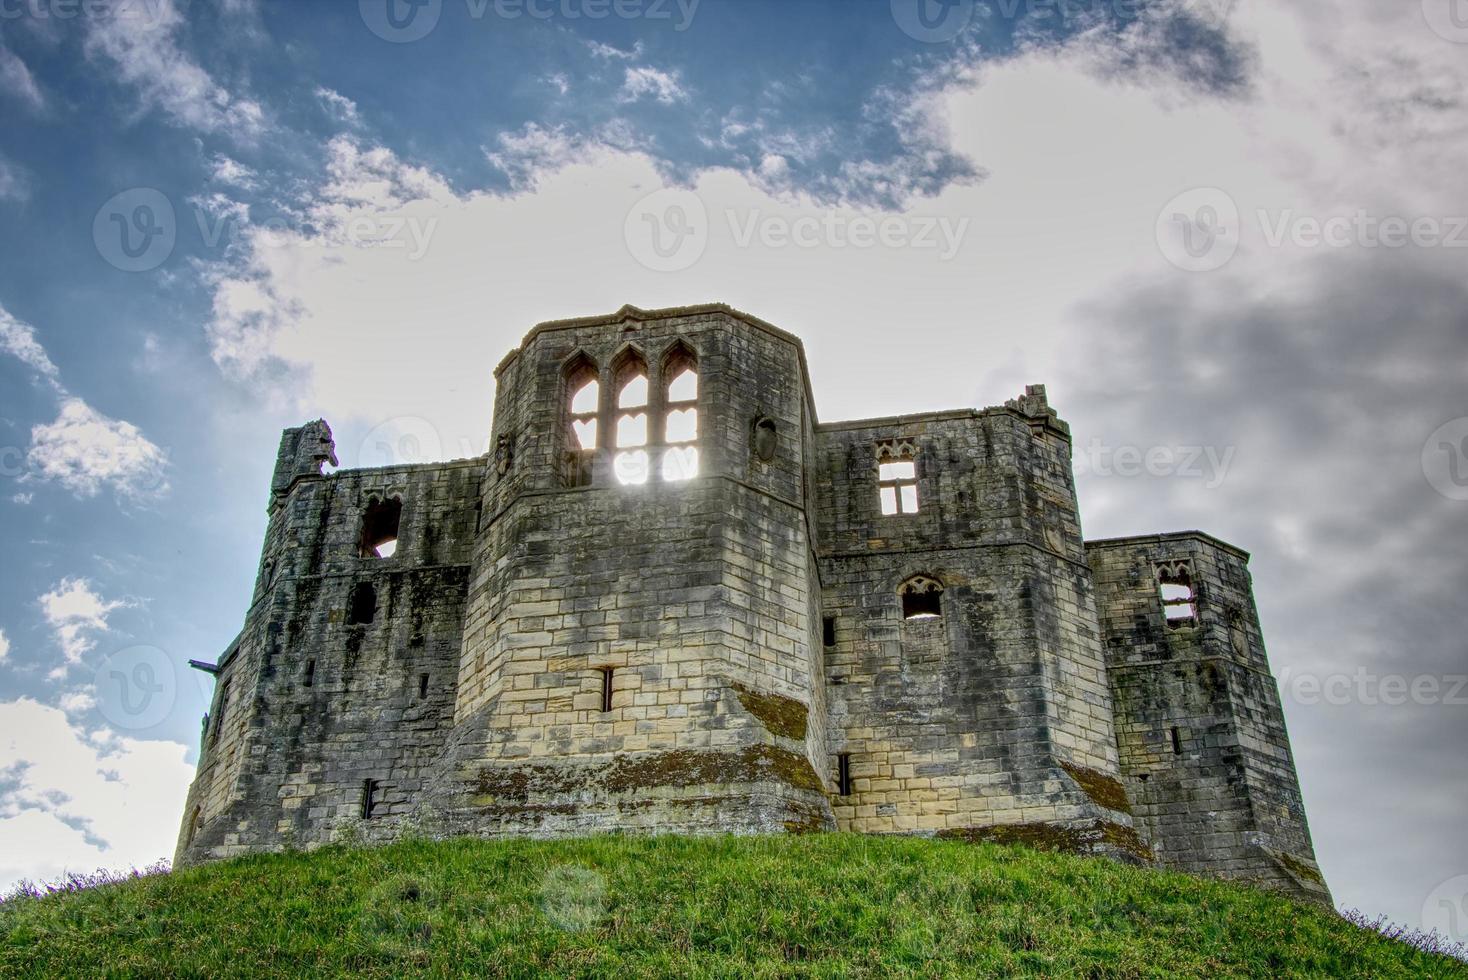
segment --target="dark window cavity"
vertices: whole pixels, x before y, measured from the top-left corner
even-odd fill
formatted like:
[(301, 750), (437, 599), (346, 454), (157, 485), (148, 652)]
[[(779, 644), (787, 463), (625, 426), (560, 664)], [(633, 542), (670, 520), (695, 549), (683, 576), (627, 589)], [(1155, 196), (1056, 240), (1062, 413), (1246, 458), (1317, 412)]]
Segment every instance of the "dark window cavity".
[(754, 424), (752, 443), (754, 454), (761, 462), (769, 463), (774, 459), (778, 446), (778, 433), (776, 423), (768, 417), (759, 417)]
[(905, 582), (899, 589), (902, 606), (903, 619), (908, 621), (939, 618), (943, 615), (942, 606), (943, 587), (938, 581), (924, 576), (915, 576)]
[(823, 620), (823, 645), (828, 648), (836, 646), (836, 625), (835, 618), (827, 616)]
[(396, 551), (402, 507), (401, 500), (397, 498), (378, 500), (374, 498), (369, 503), (363, 516), (359, 553), (363, 558), (390, 558)]
[(213, 735), (214, 739), (218, 739), (222, 731), (230, 698), (230, 680), (226, 679), (221, 686), (218, 706), (215, 716), (214, 731)]
[(601, 674), (601, 709), (603, 713), (612, 711), (612, 699), (614, 688), (614, 669), (610, 667), (604, 667), (599, 669)]
[(837, 759), (837, 788), (839, 796), (850, 796), (853, 792), (853, 788), (851, 772), (851, 760), (850, 753), (839, 753)]
[(419, 700), (426, 699), (428, 691), (429, 681), (429, 673), (421, 673), (419, 676)]
[(309, 688), (313, 686), (316, 663), (315, 659), (311, 659), (306, 662), (303, 681), (303, 686)]
[(348, 625), (360, 625), (369, 624), (374, 621), (377, 604), (375, 589), (370, 583), (363, 582), (355, 585), (349, 596), (348, 603)]

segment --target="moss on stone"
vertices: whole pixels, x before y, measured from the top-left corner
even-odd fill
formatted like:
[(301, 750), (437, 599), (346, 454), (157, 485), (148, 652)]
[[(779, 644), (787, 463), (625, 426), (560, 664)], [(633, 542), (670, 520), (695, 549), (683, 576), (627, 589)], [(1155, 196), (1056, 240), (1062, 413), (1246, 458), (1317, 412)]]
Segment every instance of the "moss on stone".
[(773, 746), (755, 745), (730, 753), (707, 751), (679, 750), (631, 759), (619, 758), (609, 767), (604, 784), (608, 791), (613, 792), (660, 786), (680, 786), (778, 781), (797, 789), (824, 791), (821, 783), (805, 757)]
[(1078, 827), (1042, 823), (1028, 824), (1012, 824), (944, 830), (937, 833), (940, 838), (1003, 844), (1017, 844), (1044, 851), (1079, 854), (1110, 852), (1119, 857), (1149, 864), (1155, 859), (1151, 850), (1132, 828), (1100, 820), (1089, 825)]
[(1275, 855), (1278, 861), (1287, 868), (1289, 872), (1299, 879), (1323, 886), (1325, 883), (1323, 877), (1317, 868), (1305, 863), (1293, 855), (1282, 852), (1276, 852)]
[(1117, 779), (1099, 771), (1061, 761), (1060, 765), (1090, 798), (1099, 805), (1107, 809), (1128, 814), (1132, 812), (1123, 784)]
[(786, 696), (755, 691), (739, 683), (732, 683), (732, 687), (735, 691), (742, 706), (763, 724), (766, 729), (775, 735), (800, 740), (805, 739), (808, 725), (808, 710), (805, 704)]

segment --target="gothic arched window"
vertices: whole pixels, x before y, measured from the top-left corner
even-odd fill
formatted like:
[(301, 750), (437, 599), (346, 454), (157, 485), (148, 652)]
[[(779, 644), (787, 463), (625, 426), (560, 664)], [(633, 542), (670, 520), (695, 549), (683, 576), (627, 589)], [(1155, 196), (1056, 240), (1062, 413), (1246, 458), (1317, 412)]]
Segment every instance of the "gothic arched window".
[(907, 621), (938, 618), (943, 615), (942, 602), (943, 586), (936, 580), (922, 576), (914, 576), (902, 584), (898, 590), (902, 605), (903, 619)]
[(649, 475), (648, 430), (649, 385), (646, 362), (633, 351), (622, 359), (615, 372), (615, 400), (614, 444), (616, 451), (613, 461), (613, 468), (617, 481), (625, 485), (646, 483)]
[(665, 386), (664, 450), (662, 465), (662, 479), (669, 482), (683, 481), (697, 476), (699, 468), (699, 451), (696, 444), (699, 436), (698, 392), (699, 382), (696, 356), (684, 345), (679, 343), (664, 361), (663, 375)]
[(566, 428), (562, 470), (563, 484), (569, 487), (589, 486), (591, 482), (599, 432), (600, 386), (596, 366), (583, 355), (572, 361), (566, 371)]

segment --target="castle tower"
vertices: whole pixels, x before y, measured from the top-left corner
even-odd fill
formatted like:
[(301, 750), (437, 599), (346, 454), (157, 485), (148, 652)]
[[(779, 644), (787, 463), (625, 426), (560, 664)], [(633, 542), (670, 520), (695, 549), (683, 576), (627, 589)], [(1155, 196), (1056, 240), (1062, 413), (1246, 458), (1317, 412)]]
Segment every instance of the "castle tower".
[(1122, 770), (1135, 813), (1163, 866), (1259, 883), (1329, 904), (1330, 897), (1315, 858), (1277, 688), (1264, 649), (1245, 552), (1197, 531), (1087, 542), (1086, 551), (1095, 576), (1115, 709)]
[(450, 832), (547, 834), (621, 829), (746, 832), (833, 827), (828, 799), (819, 606), (803, 463), (812, 441), (810, 400), (801, 346), (785, 332), (719, 307), (652, 315), (628, 308), (613, 316), (540, 325), (497, 369), (493, 468), (484, 477), (455, 714), (456, 736), (425, 802), (425, 821)]

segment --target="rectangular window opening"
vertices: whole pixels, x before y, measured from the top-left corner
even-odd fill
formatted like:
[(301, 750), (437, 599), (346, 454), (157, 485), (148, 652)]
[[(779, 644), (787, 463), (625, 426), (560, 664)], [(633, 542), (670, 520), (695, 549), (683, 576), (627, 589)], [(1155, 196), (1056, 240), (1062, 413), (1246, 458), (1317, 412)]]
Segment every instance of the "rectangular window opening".
[(896, 448), (889, 444), (878, 447), (879, 500), (881, 512), (884, 516), (919, 513), (919, 500), (915, 461), (912, 448), (906, 445)]
[(836, 646), (836, 624), (835, 617), (823, 617), (823, 645), (828, 648)]
[(421, 673), (419, 676), (419, 700), (426, 699), (428, 691), (429, 681), (429, 673)]
[(309, 688), (313, 686), (316, 666), (316, 661), (312, 659), (306, 662), (303, 681), (303, 687)]
[(221, 688), (219, 703), (215, 719), (213, 738), (217, 740), (222, 732), (230, 696), (230, 680), (225, 680)]
[(1182, 755), (1182, 745), (1180, 735), (1179, 727), (1171, 727), (1170, 734), (1172, 750), (1174, 755)]
[(602, 676), (601, 703), (601, 711), (605, 713), (612, 711), (613, 680), (614, 669), (610, 667), (599, 668)]
[(838, 796), (850, 796), (853, 792), (851, 772), (851, 758), (850, 753), (843, 753), (838, 754), (837, 760), (838, 764), (837, 770)]

